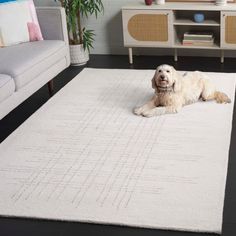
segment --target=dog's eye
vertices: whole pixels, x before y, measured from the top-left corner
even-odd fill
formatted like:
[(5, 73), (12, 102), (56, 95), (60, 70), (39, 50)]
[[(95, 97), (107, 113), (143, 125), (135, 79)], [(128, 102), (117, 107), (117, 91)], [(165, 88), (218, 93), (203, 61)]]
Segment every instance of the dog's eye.
[(163, 71), (161, 70), (157, 71), (160, 73)]
[(165, 72), (170, 73), (170, 71), (168, 70)]

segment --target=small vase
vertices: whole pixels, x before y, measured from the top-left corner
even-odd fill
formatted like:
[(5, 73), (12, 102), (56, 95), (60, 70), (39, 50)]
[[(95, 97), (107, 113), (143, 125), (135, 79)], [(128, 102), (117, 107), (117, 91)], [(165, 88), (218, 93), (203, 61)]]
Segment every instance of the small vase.
[(203, 13), (195, 13), (194, 16), (194, 21), (197, 23), (202, 23), (203, 22), (205, 18)]
[(70, 51), (71, 65), (78, 66), (85, 65), (89, 59), (89, 54), (87, 50), (84, 50), (84, 48), (82, 44), (78, 44), (80, 45), (70, 45)]
[(153, 1), (154, 0), (145, 0), (145, 4), (148, 5), (152, 5)]
[(215, 0), (215, 4), (218, 6), (223, 6), (227, 4), (227, 0)]

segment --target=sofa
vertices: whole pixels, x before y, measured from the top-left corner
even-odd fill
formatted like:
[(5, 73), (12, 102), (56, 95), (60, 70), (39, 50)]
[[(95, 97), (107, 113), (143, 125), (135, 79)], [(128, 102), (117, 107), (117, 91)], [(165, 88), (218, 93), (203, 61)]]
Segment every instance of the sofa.
[(36, 10), (44, 41), (27, 42), (8, 47), (0, 48), (0, 120), (4, 117), (16, 107), (44, 85), (48, 83), (51, 92), (52, 89), (52, 79), (58, 74), (70, 65), (68, 38), (66, 23), (66, 18), (64, 9), (60, 7), (38, 7)]

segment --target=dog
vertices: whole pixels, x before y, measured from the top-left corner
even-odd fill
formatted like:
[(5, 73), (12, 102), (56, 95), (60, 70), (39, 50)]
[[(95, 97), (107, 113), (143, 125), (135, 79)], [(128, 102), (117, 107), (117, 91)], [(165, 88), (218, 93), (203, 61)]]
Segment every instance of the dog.
[(167, 114), (173, 114), (179, 112), (183, 106), (191, 104), (197, 102), (198, 100), (207, 101), (214, 100), (218, 103), (230, 103), (231, 101), (229, 97), (225, 93), (217, 91), (205, 73), (198, 71), (191, 72), (187, 72), (183, 75), (176, 71), (174, 67), (165, 64), (157, 67), (156, 71), (152, 80), (152, 87), (155, 91), (155, 93), (151, 100), (142, 106), (134, 109), (134, 114), (139, 115), (146, 117), (150, 117)]

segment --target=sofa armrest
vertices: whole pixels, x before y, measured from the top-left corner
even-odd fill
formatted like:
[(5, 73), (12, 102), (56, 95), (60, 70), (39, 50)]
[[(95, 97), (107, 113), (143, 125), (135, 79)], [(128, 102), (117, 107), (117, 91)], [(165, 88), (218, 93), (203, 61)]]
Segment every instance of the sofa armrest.
[(66, 18), (65, 12), (64, 8), (60, 7), (36, 7), (36, 10), (38, 18), (42, 33), (44, 39), (49, 40), (62, 40), (66, 42), (67, 45), (68, 43), (68, 36)]

